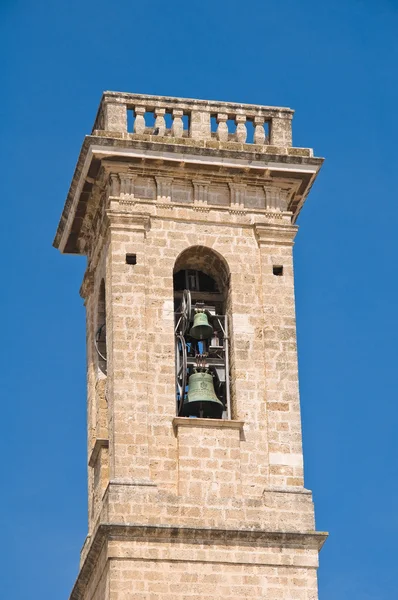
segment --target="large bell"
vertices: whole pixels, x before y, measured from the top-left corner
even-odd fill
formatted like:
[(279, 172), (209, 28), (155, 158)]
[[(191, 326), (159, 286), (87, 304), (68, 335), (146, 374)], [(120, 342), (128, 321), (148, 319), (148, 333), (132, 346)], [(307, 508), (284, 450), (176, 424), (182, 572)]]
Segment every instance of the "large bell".
[(203, 340), (207, 339), (211, 337), (213, 333), (213, 327), (209, 324), (207, 314), (204, 312), (197, 312), (194, 317), (194, 322), (192, 327), (189, 333), (189, 335), (195, 339), (199, 340)]
[(207, 371), (201, 372), (195, 372), (189, 377), (188, 386), (188, 393), (183, 405), (182, 415), (186, 417), (193, 416), (207, 418), (221, 418), (224, 407), (223, 403), (219, 400), (215, 393), (213, 383), (213, 376)]

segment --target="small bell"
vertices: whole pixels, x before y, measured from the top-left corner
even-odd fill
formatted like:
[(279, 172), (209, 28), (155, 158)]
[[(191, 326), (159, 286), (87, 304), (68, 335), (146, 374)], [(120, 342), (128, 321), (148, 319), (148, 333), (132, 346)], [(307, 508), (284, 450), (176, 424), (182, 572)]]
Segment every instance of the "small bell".
[(208, 318), (206, 313), (202, 311), (195, 313), (193, 326), (188, 334), (195, 339), (200, 340), (205, 340), (211, 337), (213, 333), (213, 327), (209, 323)]

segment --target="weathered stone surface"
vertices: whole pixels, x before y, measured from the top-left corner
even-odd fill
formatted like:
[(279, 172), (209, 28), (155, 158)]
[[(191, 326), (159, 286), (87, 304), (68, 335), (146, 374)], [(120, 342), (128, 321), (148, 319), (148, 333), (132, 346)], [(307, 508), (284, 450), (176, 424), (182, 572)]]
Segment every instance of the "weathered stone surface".
[[(87, 271), (81, 290), (87, 310), (89, 505), (89, 534), (81, 554), (81, 571), (71, 596), (72, 600), (197, 598), (202, 600), (256, 598), (317, 600), (316, 570), (318, 552), (326, 534), (316, 533), (311, 493), (304, 488), (296, 345), (292, 248), (297, 229), (293, 221), (323, 161), (306, 149), (290, 149), (292, 110), (150, 96), (105, 93), (92, 135), (85, 140), (55, 242), (62, 251), (87, 254)], [(182, 268), (201, 268), (228, 289), (228, 315), (230, 326), (231, 421), (175, 418), (173, 272)], [(96, 331), (106, 319), (106, 371), (95, 349)], [(155, 112), (158, 135), (146, 132), (144, 114), (149, 109)], [(124, 111), (136, 110), (135, 134), (124, 129)], [(244, 144), (246, 119), (255, 121), (255, 144)], [(230, 141), (225, 118), (234, 118), (238, 126), (235, 141)], [(271, 148), (260, 128), (271, 119)], [(210, 116), (217, 117), (218, 132), (210, 132)], [(165, 114), (175, 118), (170, 131), (165, 128)], [(190, 129), (184, 129), (183, 116), (190, 114)]]

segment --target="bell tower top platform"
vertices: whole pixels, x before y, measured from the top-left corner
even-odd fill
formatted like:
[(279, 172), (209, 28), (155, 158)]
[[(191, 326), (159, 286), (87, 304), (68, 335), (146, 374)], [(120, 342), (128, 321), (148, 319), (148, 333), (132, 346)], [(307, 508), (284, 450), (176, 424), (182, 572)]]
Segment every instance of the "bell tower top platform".
[[(294, 111), (288, 108), (226, 102), (113, 92), (103, 94), (91, 134), (85, 137), (53, 245), (65, 253), (88, 253), (82, 238), (82, 225), (86, 215), (88, 202), (103, 161), (129, 164), (129, 168), (144, 166), (147, 171), (152, 166), (158, 175), (161, 170), (186, 178), (191, 170), (205, 179), (211, 178), (220, 180), (224, 177), (238, 179), (240, 184), (264, 184), (264, 198), (250, 198), (250, 193), (243, 198), (243, 188), (232, 195), (230, 204), (237, 204), (244, 213), (251, 214), (274, 208), (289, 212), (293, 224), (296, 219), (324, 159), (314, 157), (312, 149), (292, 147), (292, 119)], [(206, 192), (200, 184), (194, 202)], [(218, 210), (223, 208), (220, 198), (214, 203)], [(276, 188), (281, 190), (282, 198), (275, 193)], [(206, 204), (211, 205), (211, 199), (207, 195)]]

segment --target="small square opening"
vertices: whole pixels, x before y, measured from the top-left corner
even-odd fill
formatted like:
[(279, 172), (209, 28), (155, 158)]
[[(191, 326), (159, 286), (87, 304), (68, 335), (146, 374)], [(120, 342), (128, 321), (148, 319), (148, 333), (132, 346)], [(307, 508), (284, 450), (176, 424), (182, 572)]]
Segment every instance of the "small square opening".
[(136, 259), (136, 254), (126, 254), (126, 264), (132, 265), (136, 265), (137, 260)]
[(283, 266), (279, 265), (273, 265), (273, 274), (276, 276), (283, 276)]

